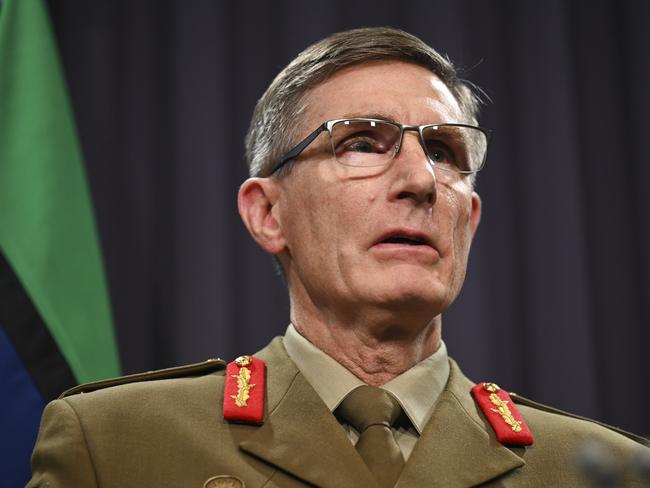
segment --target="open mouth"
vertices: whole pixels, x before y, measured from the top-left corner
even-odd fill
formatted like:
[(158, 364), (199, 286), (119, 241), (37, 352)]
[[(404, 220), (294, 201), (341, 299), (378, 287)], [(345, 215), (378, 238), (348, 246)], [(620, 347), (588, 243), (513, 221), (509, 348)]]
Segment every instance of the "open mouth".
[(426, 239), (416, 236), (409, 236), (401, 234), (395, 234), (384, 239), (379, 243), (392, 244), (399, 244), (415, 246), (429, 245)]
[(393, 244), (411, 246), (424, 246), (433, 247), (432, 243), (427, 235), (419, 231), (402, 229), (396, 229), (385, 234), (375, 243), (378, 244)]

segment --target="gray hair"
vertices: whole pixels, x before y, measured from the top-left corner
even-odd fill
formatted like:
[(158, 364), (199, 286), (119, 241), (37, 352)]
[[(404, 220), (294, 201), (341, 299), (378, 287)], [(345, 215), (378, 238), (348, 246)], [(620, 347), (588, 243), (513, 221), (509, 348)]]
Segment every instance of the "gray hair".
[[(273, 164), (287, 152), (297, 141), (301, 115), (305, 112), (307, 95), (311, 89), (338, 71), (349, 66), (377, 60), (396, 60), (408, 62), (425, 67), (438, 77), (449, 89), (458, 102), (461, 110), (469, 123), (475, 123), (481, 100), (474, 85), (460, 78), (451, 61), (437, 52), (415, 36), (397, 29), (385, 27), (374, 27), (357, 29), (336, 33), (308, 47), (279, 73), (257, 103), (245, 141), (247, 162), (251, 176), (267, 176)], [(292, 166), (290, 162), (280, 171), (280, 175), (287, 174)]]

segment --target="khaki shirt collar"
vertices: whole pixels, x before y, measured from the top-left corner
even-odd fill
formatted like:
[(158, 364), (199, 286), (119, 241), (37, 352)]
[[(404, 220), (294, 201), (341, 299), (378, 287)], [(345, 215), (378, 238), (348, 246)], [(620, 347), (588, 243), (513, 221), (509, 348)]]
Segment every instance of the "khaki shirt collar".
[[(445, 345), (443, 341), (436, 352), (381, 387), (396, 397), (418, 433), (421, 434), (433, 411), (433, 408), (449, 377), (449, 364)], [(332, 412), (351, 391), (365, 383), (355, 376), (338, 362), (320, 350), (306, 339), (290, 324), (287, 329), (283, 341), (288, 354), (304, 376)]]

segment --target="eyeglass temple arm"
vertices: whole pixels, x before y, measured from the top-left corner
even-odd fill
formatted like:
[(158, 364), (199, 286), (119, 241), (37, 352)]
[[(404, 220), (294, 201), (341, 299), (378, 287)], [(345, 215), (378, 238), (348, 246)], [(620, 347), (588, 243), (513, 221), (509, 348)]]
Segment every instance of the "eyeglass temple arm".
[(327, 129), (327, 122), (325, 122), (311, 133), (275, 164), (272, 168), (269, 174), (272, 175), (277, 171), (289, 161), (295, 158), (310, 144), (316, 139), (320, 133)]

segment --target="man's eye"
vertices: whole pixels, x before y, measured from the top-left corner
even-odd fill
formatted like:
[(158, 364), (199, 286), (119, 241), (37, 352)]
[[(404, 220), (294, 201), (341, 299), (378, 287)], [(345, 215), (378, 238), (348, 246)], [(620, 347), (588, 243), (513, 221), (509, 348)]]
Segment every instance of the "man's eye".
[(429, 150), (430, 158), (436, 163), (453, 163), (453, 159), (449, 151), (448, 151), (443, 148), (438, 147)]
[(438, 141), (428, 141), (427, 146), (427, 150), (430, 158), (435, 164), (452, 166), (453, 165), (458, 165), (459, 163), (453, 151), (445, 144)]
[(339, 148), (339, 151), (344, 152), (371, 153), (383, 153), (387, 151), (386, 145), (372, 138), (365, 137), (363, 138), (354, 138), (346, 140)]

